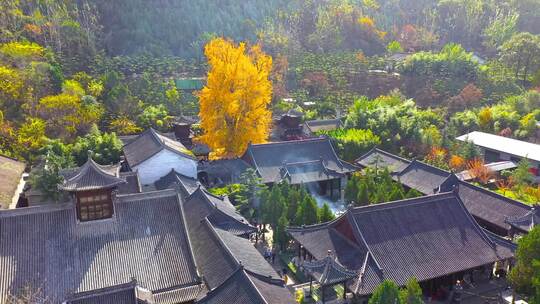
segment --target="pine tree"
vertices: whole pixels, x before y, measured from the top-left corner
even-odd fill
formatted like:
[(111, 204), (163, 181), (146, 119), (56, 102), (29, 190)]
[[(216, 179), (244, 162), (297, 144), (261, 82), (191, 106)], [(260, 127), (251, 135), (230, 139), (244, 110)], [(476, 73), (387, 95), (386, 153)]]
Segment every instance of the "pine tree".
[(328, 204), (325, 202), (322, 207), (318, 210), (319, 215), (318, 213), (319, 222), (321, 223), (328, 222), (334, 219), (335, 218), (333, 213)]
[(400, 303), (399, 294), (399, 289), (395, 282), (389, 280), (385, 280), (379, 285), (377, 287), (373, 293), (372, 297), (369, 300), (368, 304), (395, 304)]
[(409, 279), (405, 288), (401, 290), (399, 295), (400, 299), (400, 304), (423, 304), (424, 302), (422, 298), (422, 291), (420, 287), (420, 286), (415, 278), (410, 278), (412, 279)]
[(369, 197), (368, 188), (365, 182), (361, 181), (359, 185), (359, 189), (357, 198), (356, 203), (357, 206), (364, 206), (369, 204)]
[(359, 178), (355, 175), (353, 175), (347, 182), (345, 190), (345, 198), (347, 203), (354, 201), (357, 199), (359, 190), (358, 188)]
[(310, 225), (314, 224), (318, 222), (318, 208), (315, 199), (308, 195), (306, 195), (302, 201), (298, 209), (296, 217), (299, 225)]
[(285, 249), (287, 243), (289, 239), (287, 234), (285, 230), (288, 225), (289, 227), (289, 221), (287, 220), (286, 213), (283, 213), (281, 217), (279, 219), (275, 230), (274, 237), (274, 242), (279, 245), (279, 246), (282, 250)]

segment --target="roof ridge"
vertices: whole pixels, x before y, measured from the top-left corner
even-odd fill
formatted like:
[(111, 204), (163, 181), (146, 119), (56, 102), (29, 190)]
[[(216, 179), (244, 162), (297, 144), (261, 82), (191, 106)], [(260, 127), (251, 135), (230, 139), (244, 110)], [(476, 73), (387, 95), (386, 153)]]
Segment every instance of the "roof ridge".
[(404, 168), (401, 172), (398, 173), (398, 177), (399, 176), (404, 172), (410, 168), (415, 164), (419, 164), (419, 165), (433, 169), (434, 169), (443, 173), (451, 174), (451, 172), (428, 164), (419, 160), (415, 159), (411, 161), (408, 166)]
[[(242, 262), (238, 260), (231, 250), (219, 235), (216, 230), (216, 229), (212, 224), (208, 218), (208, 216), (206, 216), (203, 220), (205, 224), (211, 231), (214, 236), (225, 250), (229, 256), (233, 259), (236, 264), (243, 267)], [(224, 231), (228, 234), (230, 232)]]
[(410, 164), (412, 161), (408, 159), (392, 153), (379, 148), (375, 146), (367, 152), (362, 155), (356, 159), (355, 158), (354, 162), (358, 162), (360, 160), (365, 158), (374, 152), (378, 152), (383, 154), (392, 158), (395, 158), (408, 163)]
[(271, 142), (256, 144), (251, 144), (251, 146), (255, 146), (258, 147), (268, 145), (279, 145), (294, 144), (298, 144), (308, 142), (323, 141), (327, 139), (328, 138), (320, 137), (317, 137), (313, 138), (308, 138), (295, 140), (287, 141), (283, 141)]
[(254, 288), (257, 293), (257, 294), (262, 301), (267, 304), (268, 304), (268, 302), (257, 287), (255, 283), (253, 282), (249, 276), (248, 274), (247, 276), (246, 269), (242, 266), (240, 267), (242, 268), (244, 275), (245, 273), (246, 277), (251, 284)]
[(372, 252), (360, 229), (355, 217), (349, 212), (347, 212), (348, 216), (347, 217), (348, 220), (352, 220), (356, 228), (357, 229), (353, 229), (353, 233), (355, 232), (360, 236), (360, 240), (363, 244), (368, 252), (372, 255), (373, 260), (376, 265), (378, 270), (382, 272), (382, 268), (381, 266), (375, 257), (372, 253)]
[[(103, 166), (95, 162), (90, 155), (89, 155), (86, 161), (82, 166), (68, 169), (69, 170), (79, 171), (74, 175), (66, 179), (64, 177), (64, 182), (57, 186), (61, 189), (68, 191), (74, 191), (73, 189), (64, 186), (66, 183), (71, 182), (79, 178), (80, 178), (86, 174), (91, 170), (100, 176), (107, 179), (111, 182), (108, 185), (99, 187), (97, 188), (109, 188), (119, 184), (123, 184), (126, 183), (126, 180), (121, 178), (118, 176), (110, 174), (104, 170)], [(116, 171), (119, 173), (119, 166)]]
[(203, 279), (197, 265), (197, 260), (195, 259), (194, 252), (191, 240), (190, 234), (188, 231), (187, 222), (185, 217), (185, 213), (183, 203), (183, 201), (180, 195), (177, 191), (175, 191), (176, 195), (176, 198), (180, 212), (180, 216), (182, 220), (182, 228), (184, 229), (181, 229), (187, 241), (189, 248), (189, 253), (188, 253), (191, 260), (191, 264), (188, 265), (188, 267), (192, 264), (195, 269), (195, 273), (196, 273), (199, 284), (203, 284)]
[(25, 207), (12, 209), (0, 209), (0, 219), (5, 218), (28, 215), (45, 213), (54, 212), (72, 209), (74, 205), (70, 201), (65, 203), (46, 204), (42, 205)]
[(495, 250), (495, 254), (497, 254), (495, 248), (496, 244), (490, 239), (488, 237), (483, 231), (481, 227), (478, 223), (470, 213), (465, 206), (465, 205), (459, 196), (460, 195), (455, 195), (457, 201), (462, 210), (465, 214), (466, 216), (473, 225), (473, 226), (478, 232), (483, 240), (491, 247)]
[(531, 206), (516, 200), (510, 198), (490, 190), (473, 184), (465, 181), (461, 181), (459, 182), (463, 184), (466, 186), (471, 187), (482, 192), (492, 195), (504, 200), (517, 206), (524, 207), (530, 210), (532, 208)]
[(413, 198), (409, 198), (370, 205), (364, 206), (354, 207), (351, 212), (363, 212), (366, 210), (370, 211), (373, 210), (377, 210), (395, 208), (406, 206), (413, 204), (417, 204), (428, 203), (443, 197), (454, 197), (458, 196), (451, 191), (447, 192), (443, 192), (422, 196)]
[(165, 197), (169, 197), (175, 195), (177, 195), (177, 191), (174, 189), (164, 189), (160, 190), (150, 191), (138, 193), (118, 194), (117, 197), (118, 198), (120, 203), (123, 203), (129, 201), (148, 199), (160, 198)]
[(261, 300), (265, 303), (267, 303), (267, 302), (255, 285), (249, 278), (249, 277), (245, 272), (245, 268), (241, 265), (239, 265), (221, 284), (217, 286), (213, 289), (207, 292), (205, 296), (201, 299), (201, 301), (207, 297), (211, 297), (216, 293), (223, 288), (225, 288), (226, 284), (230, 281), (237, 275), (245, 275), (244, 279), (246, 279), (251, 283), (251, 287), (256, 290), (257, 294)]
[(367, 250), (366, 255), (362, 264), (362, 267), (359, 274), (358, 273), (359, 278), (355, 288), (355, 293), (358, 293), (358, 290), (363, 283), (363, 279), (365, 272), (367, 268), (367, 265), (371, 252)]

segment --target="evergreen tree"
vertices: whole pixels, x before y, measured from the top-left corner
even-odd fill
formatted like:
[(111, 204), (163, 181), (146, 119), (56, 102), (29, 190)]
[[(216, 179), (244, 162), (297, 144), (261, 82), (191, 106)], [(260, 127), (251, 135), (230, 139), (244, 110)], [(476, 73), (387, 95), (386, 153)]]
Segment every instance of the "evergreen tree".
[(274, 186), (270, 192), (268, 199), (266, 211), (268, 214), (267, 216), (268, 222), (271, 226), (274, 231), (278, 223), (279, 219), (282, 215), (284, 211), (286, 206), (285, 204), (285, 200), (281, 194), (280, 187)]
[(372, 296), (369, 300), (368, 304), (396, 304), (400, 303), (399, 294), (399, 289), (395, 282), (388, 280), (384, 280), (375, 290)]
[(292, 187), (289, 191), (289, 196), (287, 200), (288, 202), (287, 218), (290, 223), (297, 224), (296, 221), (296, 215), (299, 205), (302, 200), (301, 193), (296, 187)]
[(510, 273), (509, 278), (511, 283), (517, 292), (527, 294), (535, 297), (536, 302), (531, 303), (540, 303), (540, 282), (540, 226), (536, 226), (525, 236), (518, 241), (518, 247), (516, 253), (516, 262), (515, 266)]
[(347, 203), (354, 201), (357, 199), (359, 190), (358, 188), (359, 178), (355, 175), (353, 175), (347, 182), (345, 190), (345, 198)]
[(423, 304), (424, 302), (422, 298), (422, 291), (420, 287), (420, 286), (415, 278), (410, 278), (412, 279), (409, 279), (405, 288), (401, 290), (399, 295), (400, 299), (400, 304)]
[(285, 211), (279, 219), (274, 233), (274, 242), (279, 246), (281, 250), (285, 249), (289, 239), (287, 234), (285, 230), (288, 225), (289, 227), (289, 222), (287, 219)]
[(334, 219), (335, 218), (333, 213), (328, 204), (325, 202), (322, 207), (318, 210), (319, 215), (318, 213), (319, 222), (321, 223), (328, 222)]
[(359, 206), (364, 206), (369, 205), (369, 197), (368, 188), (365, 182), (363, 181), (359, 183), (359, 188), (358, 195), (356, 201), (356, 205)]
[(315, 199), (308, 195), (306, 195), (302, 201), (298, 209), (296, 217), (299, 225), (310, 225), (318, 223), (318, 210), (317, 205)]

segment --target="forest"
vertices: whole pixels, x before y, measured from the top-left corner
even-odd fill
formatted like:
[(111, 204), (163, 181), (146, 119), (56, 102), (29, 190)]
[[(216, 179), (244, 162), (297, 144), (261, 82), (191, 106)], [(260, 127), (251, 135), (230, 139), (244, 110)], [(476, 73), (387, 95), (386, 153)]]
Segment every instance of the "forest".
[[(304, 119), (343, 118), (344, 128), (324, 134), (331, 137), (342, 157), (349, 161), (376, 145), (407, 157), (418, 158), (447, 169), (458, 170), (474, 159), (476, 153), (454, 141), (456, 136), (476, 130), (537, 142), (540, 116), (540, 2), (531, 0), (490, 1), (442, 0), (378, 0), (210, 1), (164, 1), (6, 0), (0, 5), (0, 95), (1, 153), (35, 165), (46, 156), (59, 168), (85, 162), (85, 147), (95, 146), (95, 157), (105, 163), (119, 161), (121, 146), (118, 135), (135, 134), (148, 127), (168, 132), (172, 118), (180, 115), (193, 116), (211, 111), (213, 95), (186, 91), (176, 85), (178, 79), (203, 78), (211, 82), (210, 58), (204, 47), (220, 36), (233, 43), (246, 43), (246, 50), (269, 66), (264, 72), (271, 84), (260, 83), (266, 93), (260, 104), (267, 105), (273, 117), (291, 110), (303, 113)], [(240, 155), (247, 140), (264, 141), (268, 131), (246, 135), (245, 143), (228, 148)], [(527, 193), (519, 196), (528, 202), (540, 194), (527, 183)], [(221, 127), (202, 117), (201, 131)], [(219, 140), (206, 134), (200, 140), (220, 144)], [(212, 56), (220, 57), (218, 47)], [(270, 122), (270, 113), (263, 120)]]

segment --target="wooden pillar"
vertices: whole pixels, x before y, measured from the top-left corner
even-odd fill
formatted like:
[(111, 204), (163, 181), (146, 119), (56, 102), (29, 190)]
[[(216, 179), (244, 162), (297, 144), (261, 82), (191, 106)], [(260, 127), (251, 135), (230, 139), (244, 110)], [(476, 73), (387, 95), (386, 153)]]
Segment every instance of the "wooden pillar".
[(322, 287), (320, 287), (321, 289), (321, 293), (322, 303), (324, 304), (325, 302), (325, 287), (323, 285), (319, 285)]
[(346, 285), (346, 281), (344, 281), (343, 284), (343, 291), (344, 289), (343, 293), (344, 291), (343, 295), (343, 299), (346, 299), (347, 288)]
[(334, 182), (333, 178), (330, 182), (330, 199), (332, 200), (334, 195), (333, 190), (334, 186), (333, 188), (334, 184), (333, 186)]
[(313, 294), (312, 281), (313, 279), (311, 275), (310, 276), (310, 297), (313, 298)]

